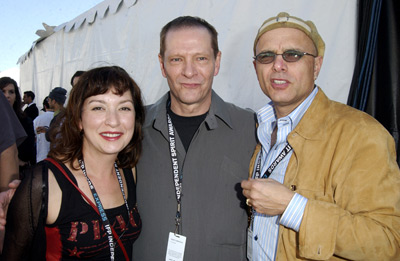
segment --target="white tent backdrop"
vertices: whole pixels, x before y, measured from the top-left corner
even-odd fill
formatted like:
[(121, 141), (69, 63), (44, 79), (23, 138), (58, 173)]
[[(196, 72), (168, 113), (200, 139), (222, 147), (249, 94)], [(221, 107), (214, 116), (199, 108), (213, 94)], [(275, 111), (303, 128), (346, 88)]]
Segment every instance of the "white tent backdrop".
[(36, 104), (40, 104), (53, 87), (61, 86), (70, 91), (70, 79), (76, 70), (84, 70), (105, 65), (118, 65), (126, 69), (143, 90), (145, 104), (153, 103), (168, 90), (167, 82), (161, 74), (157, 56), (159, 51), (159, 32), (166, 23), (182, 14), (202, 17), (215, 26), (219, 34), (219, 46), (222, 53), (221, 70), (214, 80), (213, 89), (223, 98), (240, 106), (259, 110), (268, 100), (259, 87), (252, 62), (252, 50), (254, 38), (259, 27), (265, 19), (284, 11), (315, 23), (326, 44), (326, 49), (323, 66), (317, 82), (331, 99), (346, 103), (355, 63), (357, 4), (357, 0), (282, 0), (278, 1), (266, 0), (136, 0), (106, 0), (71, 21), (57, 27), (56, 32), (35, 45), (20, 61), (20, 83), (22, 91), (33, 90), (37, 96)]

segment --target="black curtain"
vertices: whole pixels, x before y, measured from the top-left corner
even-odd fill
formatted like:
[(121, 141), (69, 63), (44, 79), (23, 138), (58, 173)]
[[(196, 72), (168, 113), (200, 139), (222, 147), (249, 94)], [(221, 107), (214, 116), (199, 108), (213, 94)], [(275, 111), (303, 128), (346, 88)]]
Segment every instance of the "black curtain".
[(399, 134), (400, 118), (399, 120), (400, 110), (400, 50), (400, 0), (358, 0), (358, 48), (355, 68), (347, 104), (364, 111), (376, 118), (391, 134), (395, 139), (397, 154), (397, 161), (400, 166)]

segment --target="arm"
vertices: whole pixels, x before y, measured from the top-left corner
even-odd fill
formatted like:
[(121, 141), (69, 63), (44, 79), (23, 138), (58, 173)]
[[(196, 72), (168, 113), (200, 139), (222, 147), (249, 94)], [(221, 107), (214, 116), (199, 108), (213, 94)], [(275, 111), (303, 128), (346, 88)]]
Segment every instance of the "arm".
[(9, 189), (0, 193), (0, 253), (2, 252), (4, 239), (5, 231), (6, 217), (9, 204), (14, 194), (16, 189), (20, 183), (20, 180), (13, 180), (9, 185)]
[[(300, 256), (312, 259), (329, 259), (333, 254), (347, 259), (356, 260), (398, 260), (400, 255), (400, 176), (398, 166), (395, 159), (395, 151), (392, 138), (385, 132), (372, 127), (367, 131), (359, 132), (348, 140), (336, 147), (337, 151), (347, 147), (348, 152), (343, 151), (337, 152), (335, 161), (330, 165), (329, 175), (332, 179), (329, 183), (332, 188), (326, 188), (325, 194), (316, 195), (311, 191), (304, 190), (298, 192), (309, 199), (305, 211), (298, 235)], [(332, 201), (329, 197), (328, 189), (332, 189)], [(343, 152), (343, 157), (339, 155)]]
[(137, 179), (136, 172), (136, 167), (135, 167), (131, 169), (133, 170), (132, 171), (135, 184), (137, 183), (136, 180)]
[[(293, 175), (285, 178), (285, 188), (271, 184), (268, 188), (272, 191), (263, 192), (268, 185), (251, 180), (242, 182), (243, 192), (259, 213), (280, 214), (286, 205), (284, 198), (278, 200), (291, 184), (298, 186), (296, 192), (308, 199), (299, 229), (280, 229), (282, 233), (280, 244), (284, 243), (287, 249), (282, 251), (298, 251), (299, 255), (304, 258), (317, 260), (328, 259), (335, 255), (348, 259), (395, 260), (399, 258), (400, 240), (400, 173), (396, 161), (393, 140), (384, 130), (370, 127), (367, 131), (359, 133), (355, 130), (348, 132), (350, 136), (345, 138), (333, 147), (335, 151), (329, 152), (325, 143), (321, 145), (326, 154), (334, 155), (334, 162), (330, 156), (318, 158), (318, 164), (307, 164), (310, 160), (310, 153), (315, 147), (306, 147), (302, 141), (300, 151), (303, 147), (307, 148), (307, 153), (294, 154), (292, 169), (287, 169), (291, 173), (297, 173), (293, 181)], [(278, 199), (275, 205), (271, 205), (275, 213), (263, 206), (261, 199), (262, 192), (269, 195), (270, 199), (265, 198), (266, 202)], [(253, 157), (250, 170), (254, 168), (255, 155)], [(298, 167), (299, 162), (305, 163)], [(251, 195), (251, 188), (255, 189)], [(258, 196), (260, 201), (255, 200)]]
[(18, 150), (17, 146), (21, 144), (27, 136), (20, 122), (12, 108), (9, 105), (4, 95), (1, 92), (0, 97), (0, 121), (2, 125), (0, 129), (0, 174), (0, 192), (7, 189), (7, 184), (12, 180), (19, 177), (19, 167)]
[(19, 165), (18, 152), (16, 144), (15, 143), (9, 147), (2, 152), (0, 156), (0, 191), (4, 191), (7, 189), (7, 185), (13, 180), (19, 178)]
[(45, 241), (44, 227), (47, 210), (47, 167), (43, 164), (37, 164), (34, 168), (22, 181), (20, 185), (16, 191), (8, 209), (6, 231), (2, 256), (3, 260), (23, 260), (34, 259), (38, 257), (38, 253), (44, 256), (46, 244)]
[[(4, 231), (5, 229), (7, 212), (10, 202), (11, 201), (16, 190), (21, 181), (19, 180), (14, 180), (8, 185), (9, 189), (0, 193), (0, 231)], [(1, 244), (0, 244), (1, 247), (3, 245)]]

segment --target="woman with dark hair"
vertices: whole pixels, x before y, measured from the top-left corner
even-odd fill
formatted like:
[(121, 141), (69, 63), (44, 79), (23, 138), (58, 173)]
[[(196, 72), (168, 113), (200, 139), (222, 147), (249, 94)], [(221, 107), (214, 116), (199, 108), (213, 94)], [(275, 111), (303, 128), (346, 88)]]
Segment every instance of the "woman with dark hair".
[(34, 132), (33, 121), (29, 117), (25, 116), (22, 110), (22, 101), (18, 86), (15, 80), (9, 77), (2, 77), (0, 80), (0, 87), (17, 116), (20, 122), (28, 136), (18, 147), (18, 154), (20, 170), (21, 172), (27, 165), (34, 165), (36, 162), (35, 134)]
[(72, 88), (65, 114), (65, 119), (60, 129), (61, 133), (52, 145), (47, 159), (36, 165), (19, 186), (9, 206), (3, 255), (4, 260), (77, 260), (81, 259), (102, 260), (131, 260), (132, 245), (139, 235), (141, 228), (141, 221), (136, 205), (135, 166), (141, 153), (142, 132), (141, 128), (145, 118), (140, 89), (131, 77), (121, 67), (113, 66), (93, 69), (82, 75), (77, 85)]

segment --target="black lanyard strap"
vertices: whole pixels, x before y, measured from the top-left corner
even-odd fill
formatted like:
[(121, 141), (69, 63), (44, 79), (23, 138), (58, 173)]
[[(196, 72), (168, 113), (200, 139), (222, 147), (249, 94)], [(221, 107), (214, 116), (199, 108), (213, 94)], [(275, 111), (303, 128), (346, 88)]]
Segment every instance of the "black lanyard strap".
[[(261, 178), (267, 178), (271, 175), (273, 171), (276, 167), (289, 153), (292, 149), (291, 145), (288, 143), (285, 147), (280, 153), (271, 165), (270, 165)], [(261, 164), (262, 154), (262, 150), (261, 150), (258, 158), (255, 170), (255, 178), (260, 178), (261, 172)]]
[(181, 221), (181, 205), (182, 187), (182, 183), (183, 175), (181, 174), (180, 173), (178, 161), (176, 147), (176, 141), (174, 127), (171, 118), (167, 112), (167, 119), (169, 139), (170, 154), (172, 163), (172, 167), (173, 179), (175, 188), (175, 192), (177, 203), (177, 210), (175, 219), (175, 223), (176, 227), (175, 234), (179, 232), (179, 228)]
[[(268, 168), (263, 175), (262, 178), (268, 178), (276, 167), (289, 153), (292, 149), (292, 148), (289, 143), (288, 143)], [(256, 179), (260, 178), (261, 172), (261, 164), (262, 154), (262, 150), (261, 150), (258, 157), (257, 163), (255, 169), (255, 177)], [(253, 228), (255, 211), (252, 207), (251, 213), (250, 224), (252, 230)]]
[[(97, 193), (93, 184), (87, 174), (84, 162), (81, 158), (78, 161), (81, 169), (83, 173), (87, 180), (90, 189), (96, 204), (98, 210), (102, 220), (104, 227), (106, 231), (109, 243), (110, 253), (110, 260), (115, 260), (115, 247), (112, 229), (110, 222), (106, 214), (100, 199)], [(123, 186), (122, 178), (116, 163), (114, 163), (114, 165), (116, 173), (119, 183), (121, 191), (128, 213), (128, 218), (129, 216), (129, 207), (126, 198)]]

